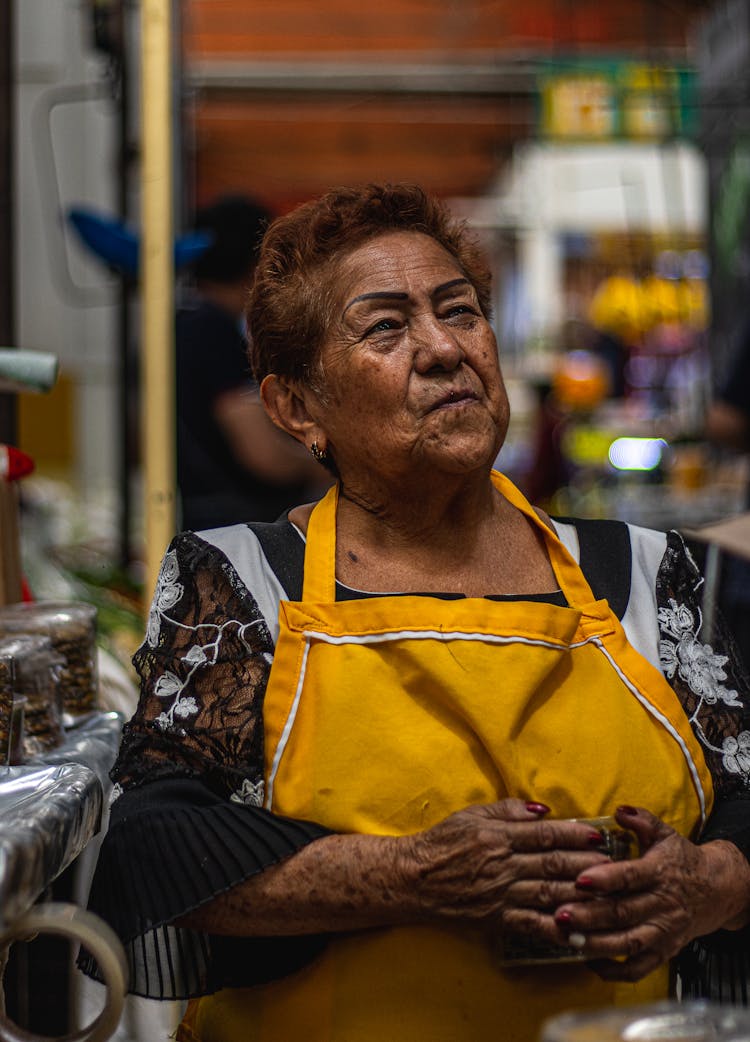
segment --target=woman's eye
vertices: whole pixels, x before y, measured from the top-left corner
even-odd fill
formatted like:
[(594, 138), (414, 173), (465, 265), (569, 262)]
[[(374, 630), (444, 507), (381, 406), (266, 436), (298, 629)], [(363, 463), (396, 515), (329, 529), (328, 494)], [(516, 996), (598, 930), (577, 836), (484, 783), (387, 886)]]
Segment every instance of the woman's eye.
[(476, 315), (476, 309), (472, 306), (466, 303), (457, 303), (446, 308), (443, 317), (450, 318), (459, 317), (463, 315)]
[(369, 328), (367, 331), (367, 335), (392, 330), (398, 328), (398, 322), (392, 318), (385, 318), (380, 320)]

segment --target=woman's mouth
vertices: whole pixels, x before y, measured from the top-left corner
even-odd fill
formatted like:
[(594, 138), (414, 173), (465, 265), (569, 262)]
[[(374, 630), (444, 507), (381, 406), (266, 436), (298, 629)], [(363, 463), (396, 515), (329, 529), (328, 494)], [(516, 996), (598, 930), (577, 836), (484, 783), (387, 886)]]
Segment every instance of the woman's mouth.
[(454, 389), (447, 392), (431, 407), (430, 411), (442, 408), (448, 408), (461, 405), (467, 402), (472, 402), (477, 400), (477, 394), (469, 389)]

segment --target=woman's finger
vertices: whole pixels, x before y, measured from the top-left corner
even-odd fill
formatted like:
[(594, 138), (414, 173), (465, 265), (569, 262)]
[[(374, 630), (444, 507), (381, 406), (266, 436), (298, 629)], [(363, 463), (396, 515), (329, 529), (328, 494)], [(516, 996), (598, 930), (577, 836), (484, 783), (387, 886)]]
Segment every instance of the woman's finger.
[(584, 933), (620, 931), (646, 922), (652, 919), (663, 910), (663, 903), (658, 896), (651, 893), (640, 893), (635, 895), (628, 895), (597, 900), (593, 899), (583, 902), (562, 904), (556, 911), (555, 918), (562, 929)]
[(504, 909), (502, 915), (498, 920), (496, 925), (500, 937), (506, 934), (516, 938), (528, 938), (538, 942), (557, 947), (566, 946), (568, 942), (560, 939), (559, 932), (552, 916), (541, 911), (525, 908), (511, 906)]
[(516, 866), (516, 879), (526, 881), (560, 880), (571, 884), (573, 897), (568, 900), (589, 900), (590, 896), (581, 891), (575, 884), (580, 875), (602, 861), (605, 855), (583, 851), (557, 849), (540, 853), (516, 854), (514, 862)]
[(478, 805), (468, 809), (485, 814), (489, 818), (504, 821), (526, 821), (539, 820), (550, 813), (550, 808), (543, 802), (532, 800), (525, 801), (514, 797), (509, 797), (490, 804)]
[(659, 862), (654, 859), (638, 858), (633, 860), (611, 861), (601, 862), (592, 872), (584, 871), (577, 881), (578, 889), (592, 897), (606, 897), (613, 894), (639, 893), (650, 890), (657, 884), (659, 876)]
[(644, 808), (621, 805), (616, 809), (615, 817), (619, 824), (635, 833), (642, 853), (649, 849), (656, 843), (668, 837), (674, 830), (660, 819)]
[(594, 858), (591, 863), (608, 863), (609, 859), (603, 852), (603, 843), (601, 834), (590, 826), (584, 824), (551, 819), (528, 822), (519, 821), (512, 823), (487, 821), (487, 828), (495, 827), (506, 839), (514, 853), (533, 853), (539, 851), (563, 851), (567, 850), (588, 851), (600, 856)]
[(517, 880), (508, 887), (506, 892), (508, 905), (554, 912), (561, 906), (572, 906), (578, 901), (586, 901), (575, 888), (573, 877), (566, 879), (541, 879), (537, 878)]
[(673, 956), (683, 947), (685, 936), (684, 930), (677, 928), (671, 929), (664, 924), (656, 921), (647, 921), (642, 924), (619, 931), (591, 932), (587, 933), (577, 928), (561, 931), (560, 935), (566, 943), (571, 943), (569, 939), (575, 936), (584, 940), (578, 945), (587, 957), (594, 959), (600, 958), (622, 960), (631, 960), (648, 951), (657, 956), (660, 962), (664, 962)]
[(658, 883), (661, 873), (660, 854), (668, 858), (675, 846), (689, 841), (682, 840), (672, 828), (643, 808), (622, 806), (617, 809), (615, 817), (619, 824), (635, 833), (640, 847), (640, 856), (634, 859), (612, 862), (579, 879), (579, 886), (593, 895), (621, 892), (629, 893), (650, 889)]

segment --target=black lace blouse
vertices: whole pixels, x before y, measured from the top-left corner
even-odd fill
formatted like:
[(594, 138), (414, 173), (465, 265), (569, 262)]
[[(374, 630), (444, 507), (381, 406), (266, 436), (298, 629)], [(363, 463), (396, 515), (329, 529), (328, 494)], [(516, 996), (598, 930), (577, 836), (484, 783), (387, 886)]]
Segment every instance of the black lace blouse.
[[(281, 818), (263, 809), (263, 698), (273, 658), (278, 600), (300, 598), (304, 542), (288, 521), (178, 535), (166, 552), (148, 620), (146, 639), (133, 659), (141, 680), (140, 700), (134, 716), (125, 726), (120, 751), (111, 775), (114, 785), (110, 819), (88, 905), (112, 925), (126, 946), (133, 993), (156, 998), (181, 998), (210, 993), (220, 988), (264, 983), (306, 964), (326, 943), (325, 936), (250, 938), (216, 936), (172, 925), (176, 920), (252, 875), (282, 860), (328, 831), (315, 823)], [(694, 557), (678, 534), (649, 533), (642, 547), (641, 531), (615, 522), (593, 523), (596, 539), (583, 538), (592, 524), (558, 523), (558, 532), (573, 532), (580, 545), (581, 564), (597, 596), (606, 596), (634, 626), (633, 640), (650, 641), (703, 746), (714, 781), (717, 803), (702, 838), (729, 838), (750, 855), (750, 687), (733, 642), (721, 619), (709, 642), (701, 631), (702, 577)], [(696, 994), (705, 985), (712, 948), (691, 954), (691, 978)], [(646, 562), (654, 538), (662, 540), (651, 572)], [(81, 968), (95, 977), (98, 969), (84, 953)], [(338, 598), (356, 594), (338, 587)], [(719, 936), (716, 952), (727, 947)]]

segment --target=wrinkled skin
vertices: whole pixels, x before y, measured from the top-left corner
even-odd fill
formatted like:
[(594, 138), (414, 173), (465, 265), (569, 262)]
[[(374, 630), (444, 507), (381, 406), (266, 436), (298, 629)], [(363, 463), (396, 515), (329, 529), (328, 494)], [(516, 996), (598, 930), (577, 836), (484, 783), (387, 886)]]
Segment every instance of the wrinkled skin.
[(488, 927), (494, 933), (527, 931), (542, 940), (559, 943), (559, 931), (552, 914), (561, 902), (583, 902), (587, 898), (574, 884), (581, 874), (609, 861), (597, 848), (601, 846), (601, 835), (586, 824), (544, 819), (545, 807), (535, 811), (518, 799), (505, 799), (494, 804), (471, 807), (455, 813), (427, 831), (407, 837), (409, 866), (416, 866), (416, 884), (424, 921), (470, 922)]
[(719, 840), (700, 846), (686, 839), (644, 809), (619, 808), (616, 816), (619, 823), (637, 834), (642, 856), (630, 861), (602, 864), (585, 870), (577, 881), (577, 889), (589, 898), (585, 903), (563, 903), (555, 914), (561, 942), (576, 933), (586, 939), (582, 950), (592, 959), (590, 965), (603, 979), (637, 981), (677, 954), (688, 941), (720, 929), (737, 929), (747, 922), (750, 903), (750, 866), (734, 844)]
[(583, 872), (607, 861), (596, 848), (602, 837), (585, 824), (543, 820), (548, 808), (509, 798), (496, 803), (462, 809), (428, 830), (407, 836), (332, 835), (316, 840), (288, 859), (257, 874), (191, 913), (180, 924), (231, 935), (272, 935), (355, 929), (386, 925), (423, 924), (482, 927), (493, 935), (508, 929), (527, 929), (540, 939), (555, 940), (559, 931), (552, 913), (561, 902), (585, 901), (585, 895), (575, 889), (575, 879)]
[(585, 823), (553, 820), (544, 806), (506, 798), (493, 804), (465, 808), (425, 831), (406, 836), (331, 835), (315, 841), (290, 858), (255, 875), (186, 916), (180, 924), (228, 935), (283, 935), (421, 923), (477, 927), (496, 937), (508, 932), (559, 945), (578, 933), (591, 967), (605, 979), (636, 981), (673, 957), (687, 941), (720, 928), (739, 928), (750, 919), (750, 865), (736, 847), (720, 839), (698, 847), (644, 810), (618, 809), (616, 816), (621, 825), (637, 833), (642, 855), (630, 861), (612, 862), (600, 851), (601, 835)]

